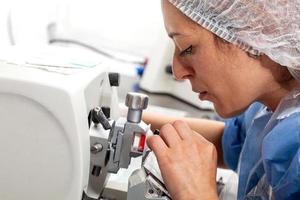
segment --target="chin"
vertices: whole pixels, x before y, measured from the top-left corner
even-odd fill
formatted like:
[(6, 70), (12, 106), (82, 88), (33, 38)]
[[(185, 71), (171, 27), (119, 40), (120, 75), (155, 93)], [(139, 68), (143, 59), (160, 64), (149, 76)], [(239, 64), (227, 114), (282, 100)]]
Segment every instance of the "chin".
[(244, 112), (247, 108), (248, 107), (242, 108), (227, 108), (227, 107), (223, 105), (224, 106), (219, 106), (214, 104), (215, 110), (217, 114), (221, 117), (226, 119), (227, 118), (231, 118), (239, 115)]

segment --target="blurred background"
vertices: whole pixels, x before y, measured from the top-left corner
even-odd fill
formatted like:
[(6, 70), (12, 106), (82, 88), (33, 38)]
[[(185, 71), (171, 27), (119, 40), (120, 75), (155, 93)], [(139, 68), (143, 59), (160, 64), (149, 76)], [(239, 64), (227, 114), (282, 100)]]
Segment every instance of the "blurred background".
[[(197, 94), (191, 91), (191, 87), (189, 81), (176, 81), (172, 75), (172, 53), (174, 48), (164, 29), (163, 20), (159, 0), (150, 1), (148, 0), (132, 0), (128, 1), (116, 0), (105, 1), (101, 0), (2, 0), (0, 8), (0, 42), (2, 54), (5, 52), (5, 47), (14, 46), (19, 46), (28, 50), (41, 48), (42, 50), (46, 46), (65, 46), (82, 50), (87, 54), (93, 54), (97, 56), (101, 59), (111, 59), (110, 71), (121, 73), (120, 95), (122, 100), (128, 90), (142, 91), (154, 95), (151, 99), (151, 103), (164, 107), (172, 109), (182, 108), (181, 111), (188, 111), (187, 115), (198, 117), (215, 117), (212, 104), (210, 102), (200, 101)], [(177, 99), (172, 103), (169, 102)]]
[(72, 40), (90, 45), (96, 48), (105, 48), (135, 55), (143, 57), (148, 55), (163, 30), (163, 24), (160, 9), (160, 1), (134, 0), (129, 1), (115, 0), (111, 1), (91, 0), (41, 0), (29, 0), (25, 1), (17, 0), (1, 0), (0, 15), (0, 39), (1, 45), (35, 45), (48, 44), (57, 40)]

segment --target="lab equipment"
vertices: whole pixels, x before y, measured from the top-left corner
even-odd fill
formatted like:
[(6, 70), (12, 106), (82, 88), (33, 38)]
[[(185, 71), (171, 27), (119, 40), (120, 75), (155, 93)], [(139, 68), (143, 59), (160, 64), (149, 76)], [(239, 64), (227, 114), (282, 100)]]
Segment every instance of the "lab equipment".
[[(132, 157), (145, 156), (145, 142), (147, 135), (151, 134), (149, 127), (141, 121), (142, 110), (146, 108), (148, 103), (148, 97), (145, 95), (134, 93), (128, 93), (126, 99), (126, 106), (128, 106), (128, 110), (127, 119), (123, 118), (120, 118), (116, 121), (110, 123), (99, 106), (92, 110), (92, 125), (90, 130), (91, 158), (89, 181), (85, 195), (85, 197), (96, 199), (100, 198), (103, 191), (107, 175), (107, 173), (117, 173), (120, 168), (128, 168)], [(162, 193), (153, 192), (148, 195), (148, 191), (153, 191), (151, 184), (155, 181), (148, 178), (151, 177), (150, 173), (146, 173), (141, 164), (141, 168), (129, 178), (130, 184), (128, 190), (127, 199), (153, 199), (154, 194), (157, 199), (165, 199), (158, 196), (164, 194)], [(136, 186), (136, 182), (136, 178), (140, 178), (139, 187)], [(141, 174), (143, 176), (135, 175), (137, 174)], [(100, 123), (103, 126), (99, 126)]]
[(298, 0), (286, 1), (276, 1), (260, 0), (256, 1), (242, 0), (212, 0), (168, 0), (173, 4), (187, 16), (200, 25), (227, 41), (234, 44), (253, 55), (265, 54), (277, 63), (287, 67), (295, 78), (300, 80), (300, 27), (299, 23), (300, 17), (300, 3)]
[[(147, 107), (148, 97), (144, 95), (133, 93), (127, 94), (128, 119), (120, 117), (116, 119), (109, 118), (109, 108), (114, 106), (111, 101), (111, 87), (107, 70), (108, 63), (103, 62), (92, 56), (68, 48), (56, 47), (45, 47), (34, 50), (18, 48), (6, 49), (1, 56), (0, 63), (0, 157), (1, 161), (0, 172), (0, 199), (63, 200), (110, 199), (105, 195), (110, 195), (113, 200), (115, 194), (105, 194), (106, 185), (110, 182), (109, 173), (116, 173), (122, 168), (128, 168), (134, 158), (146, 156), (145, 138), (152, 133), (148, 127), (141, 119), (142, 110)], [(133, 200), (149, 199), (167, 200), (163, 192), (157, 194), (157, 190), (152, 189), (152, 185), (162, 188), (142, 166), (142, 158), (135, 163), (137, 171), (128, 178), (128, 199)]]

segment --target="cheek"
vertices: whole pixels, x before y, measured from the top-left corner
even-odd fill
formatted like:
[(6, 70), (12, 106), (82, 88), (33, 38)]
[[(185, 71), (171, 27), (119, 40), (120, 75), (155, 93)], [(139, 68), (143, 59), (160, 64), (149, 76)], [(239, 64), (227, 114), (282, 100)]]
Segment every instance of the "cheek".
[(245, 63), (240, 62), (237, 64), (232, 62), (221, 54), (217, 54), (216, 52), (212, 51), (208, 51), (197, 57), (193, 59), (193, 63), (195, 67), (197, 83), (201, 84), (200, 86), (204, 87), (212, 95), (211, 100), (215, 107), (217, 113), (221, 116), (225, 118), (231, 117), (239, 114), (245, 110), (255, 97), (252, 93), (251, 87), (249, 87), (248, 80), (248, 72), (242, 71), (240, 67)]
[(239, 102), (238, 92), (231, 89), (226, 83), (223, 79), (218, 81), (219, 80), (213, 79), (215, 80), (210, 79), (209, 81), (213, 81), (215, 82), (210, 82), (211, 86), (209, 92), (211, 93), (211, 97), (210, 99), (214, 105), (216, 111), (219, 115), (223, 117), (227, 117), (231, 115), (240, 105), (239, 106), (240, 100)]
[(224, 64), (220, 62), (220, 59), (212, 54), (210, 55), (206, 53), (202, 53), (202, 54), (199, 53), (198, 55), (193, 57), (191, 60), (191, 61), (195, 67), (195, 71), (197, 71), (197, 74), (203, 78), (203, 77), (207, 77), (210, 79), (214, 79), (214, 77), (219, 76), (221, 75), (223, 70), (224, 70)]
[(204, 89), (208, 91), (210, 93), (218, 96), (223, 94), (224, 93), (224, 89), (226, 89), (226, 82), (223, 75), (222, 71), (217, 70), (217, 67), (210, 65), (205, 62), (201, 62), (201, 63), (195, 70), (197, 82), (201, 83), (202, 89)]

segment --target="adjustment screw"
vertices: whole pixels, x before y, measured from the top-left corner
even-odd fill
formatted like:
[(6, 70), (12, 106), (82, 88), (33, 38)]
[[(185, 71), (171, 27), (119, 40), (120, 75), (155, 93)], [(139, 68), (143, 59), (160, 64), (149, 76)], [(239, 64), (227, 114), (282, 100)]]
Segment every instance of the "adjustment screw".
[(96, 144), (92, 146), (91, 147), (90, 149), (91, 153), (96, 154), (102, 151), (103, 147), (101, 144)]

